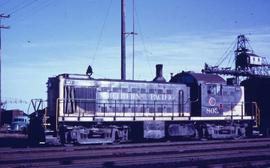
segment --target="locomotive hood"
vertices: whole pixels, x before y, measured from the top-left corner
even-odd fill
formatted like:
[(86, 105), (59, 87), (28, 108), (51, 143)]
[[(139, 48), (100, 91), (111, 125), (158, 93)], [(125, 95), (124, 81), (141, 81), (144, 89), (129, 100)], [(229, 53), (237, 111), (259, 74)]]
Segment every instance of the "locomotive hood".
[(181, 83), (189, 85), (187, 86), (194, 85), (198, 85), (208, 83), (212, 83), (225, 85), (226, 83), (226, 82), (223, 78), (218, 75), (208, 74), (199, 73), (189, 72), (191, 71), (185, 72), (184, 71), (182, 72), (177, 74), (171, 78), (170, 82), (175, 83)]

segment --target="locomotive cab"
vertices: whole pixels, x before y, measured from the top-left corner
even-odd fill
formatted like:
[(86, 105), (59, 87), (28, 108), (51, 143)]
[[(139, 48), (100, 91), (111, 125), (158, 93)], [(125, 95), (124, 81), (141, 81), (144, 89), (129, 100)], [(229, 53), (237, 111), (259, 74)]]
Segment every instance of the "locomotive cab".
[(206, 74), (190, 72), (183, 72), (176, 75), (171, 78), (170, 82), (177, 83), (185, 84), (190, 87), (191, 92), (190, 96), (191, 116), (191, 120), (196, 121), (196, 126), (198, 130), (201, 137), (211, 138), (218, 139), (229, 138), (233, 138), (242, 136), (246, 136), (247, 130), (252, 126), (254, 117), (249, 115), (245, 111), (244, 92), (244, 88), (241, 86), (233, 85), (226, 85), (226, 81), (218, 75)]
[(223, 115), (224, 101), (224, 100), (228, 100), (228, 98), (223, 96), (222, 91), (228, 86), (225, 86), (226, 83), (224, 79), (217, 75), (213, 75), (197, 73), (189, 72), (182, 72), (172, 77), (171, 82), (176, 83), (181, 83), (185, 84), (190, 87), (191, 91), (191, 95), (190, 99), (191, 105), (191, 115), (194, 116), (206, 117), (221, 116)]

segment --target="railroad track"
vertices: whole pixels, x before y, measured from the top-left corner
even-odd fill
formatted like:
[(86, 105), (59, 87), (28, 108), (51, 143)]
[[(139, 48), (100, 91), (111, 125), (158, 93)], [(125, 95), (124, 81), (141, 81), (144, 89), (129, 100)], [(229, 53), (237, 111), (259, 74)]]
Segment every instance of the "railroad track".
[(157, 168), (166, 167), (186, 167), (208, 165), (208, 167), (217, 167), (221, 165), (228, 165), (231, 167), (235, 167), (243, 165), (243, 167), (247, 167), (247, 165), (256, 166), (270, 166), (270, 138), (262, 138), (258, 139), (227, 140), (215, 141), (201, 141), (179, 142), (156, 143), (146, 144), (131, 144), (113, 145), (61, 147), (14, 149), (9, 149), (5, 148), (0, 151), (0, 167), (94, 167), (129, 167), (144, 168), (153, 167)]

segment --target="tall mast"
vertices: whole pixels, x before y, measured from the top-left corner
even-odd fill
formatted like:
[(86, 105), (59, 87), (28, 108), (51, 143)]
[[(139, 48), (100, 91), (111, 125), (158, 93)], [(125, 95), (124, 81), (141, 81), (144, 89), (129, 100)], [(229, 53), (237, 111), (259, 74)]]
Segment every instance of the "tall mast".
[(125, 38), (126, 34), (125, 29), (125, 0), (121, 0), (121, 80), (126, 80), (126, 43)]
[(134, 38), (135, 34), (135, 5), (134, 0), (132, 0), (133, 14), (132, 12), (133, 18), (133, 22), (132, 37), (133, 42), (132, 45), (132, 80), (134, 80), (134, 67), (135, 63), (134, 60), (135, 62), (134, 55), (134, 48), (135, 36)]
[(4, 18), (8, 18), (11, 16), (9, 15), (0, 14), (0, 114), (1, 116), (2, 108), (2, 98), (1, 94), (2, 95), (1, 89), (2, 85), (1, 87), (2, 79), (1, 81), (2, 76), (1, 73), (2, 75), (1, 64), (2, 64), (1, 59), (1, 52), (2, 48), (1, 45), (2, 47), (1, 40), (2, 40), (1, 37), (1, 29), (9, 29), (9, 27), (7, 26), (1, 25), (1, 19)]

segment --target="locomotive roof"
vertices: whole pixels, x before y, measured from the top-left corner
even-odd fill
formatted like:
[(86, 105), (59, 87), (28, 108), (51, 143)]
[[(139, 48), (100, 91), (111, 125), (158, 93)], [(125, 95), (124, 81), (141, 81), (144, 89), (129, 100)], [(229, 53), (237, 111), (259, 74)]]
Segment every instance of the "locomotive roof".
[(183, 72), (176, 74), (173, 78), (172, 76), (171, 82), (183, 83), (187, 84), (198, 83), (196, 84), (203, 83), (211, 83), (226, 84), (226, 82), (223, 78), (218, 75), (211, 74), (207, 74), (191, 72), (184, 72), (183, 70)]
[(211, 74), (195, 73), (190, 73), (190, 75), (191, 75), (199, 81), (202, 81), (208, 83), (225, 83), (225, 80), (221, 77), (218, 75)]
[(71, 79), (84, 80), (91, 80), (104, 81), (121, 82), (128, 82), (145, 83), (151, 83), (168, 84), (174, 84), (176, 83), (166, 82), (157, 82), (153, 81), (139, 80), (124, 80), (116, 79), (100, 78), (96, 79), (92, 78), (87, 75), (83, 74), (71, 74), (63, 73), (65, 74), (60, 74), (56, 76), (58, 77), (62, 76), (62, 77)]

